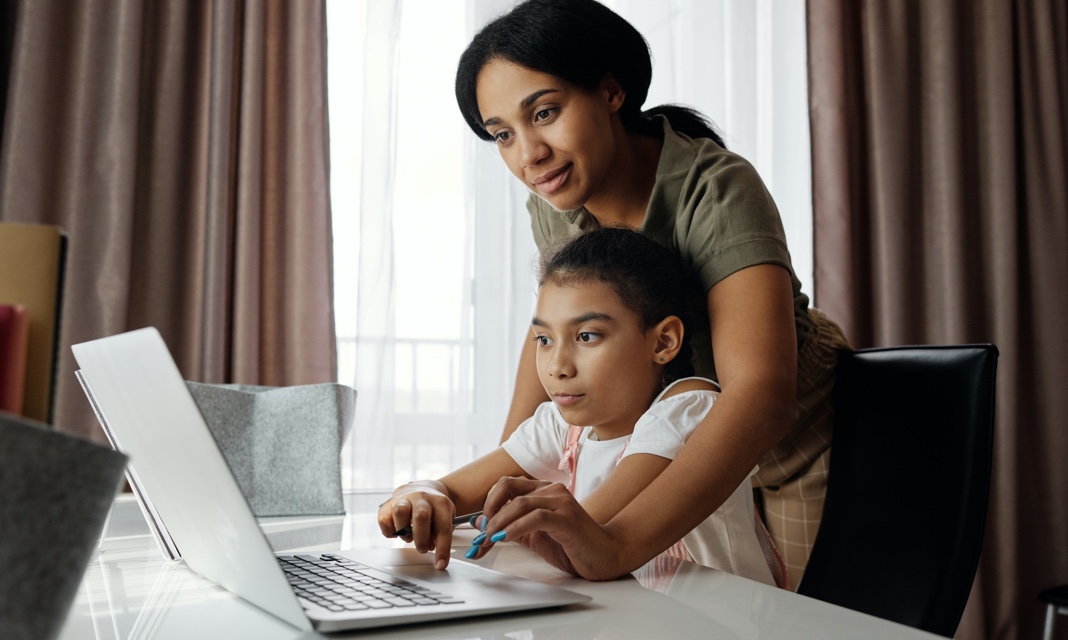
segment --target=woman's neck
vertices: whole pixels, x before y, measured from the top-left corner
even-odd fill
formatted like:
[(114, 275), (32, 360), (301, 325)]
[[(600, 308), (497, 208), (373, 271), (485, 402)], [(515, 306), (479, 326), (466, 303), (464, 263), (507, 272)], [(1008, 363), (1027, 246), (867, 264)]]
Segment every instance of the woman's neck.
[(586, 203), (585, 207), (597, 220), (601, 226), (620, 226), (637, 229), (643, 222), (656, 178), (656, 174), (663, 142), (659, 138), (626, 131), (617, 117), (613, 126), (616, 131), (616, 138), (620, 143), (617, 149), (614, 163), (597, 194)]

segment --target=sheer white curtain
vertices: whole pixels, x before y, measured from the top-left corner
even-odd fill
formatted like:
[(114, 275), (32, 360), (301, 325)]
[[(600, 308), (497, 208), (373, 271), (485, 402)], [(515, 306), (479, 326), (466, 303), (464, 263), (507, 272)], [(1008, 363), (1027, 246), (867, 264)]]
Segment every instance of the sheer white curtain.
[(680, 103), (694, 107), (710, 118), (724, 135), (727, 146), (752, 162), (773, 194), (784, 222), (794, 267), (807, 293), (812, 293), (812, 224), (810, 144), (808, 110), (805, 0), (603, 0), (605, 4), (630, 21), (648, 40), (653, 54), (653, 80), (645, 108), (664, 103)]
[[(495, 447), (510, 398), (520, 346), (525, 337), (534, 299), (533, 263), (535, 250), (524, 205), (527, 193), (505, 169), (494, 148), (467, 131), (453, 99), (452, 83), (458, 56), (478, 28), (513, 5), (512, 0), (328, 0), (329, 78), (331, 125), (332, 203), (335, 228), (335, 280), (340, 382), (353, 384), (358, 392), (356, 423), (343, 460), (346, 487), (351, 490), (389, 488), (414, 478), (438, 476)], [(807, 286), (811, 281), (811, 214), (803, 0), (673, 0), (653, 3), (640, 0), (605, 0), (648, 38), (654, 54), (654, 80), (646, 106), (675, 101), (696, 107), (718, 123), (730, 146), (754, 162), (779, 202), (798, 274)]]

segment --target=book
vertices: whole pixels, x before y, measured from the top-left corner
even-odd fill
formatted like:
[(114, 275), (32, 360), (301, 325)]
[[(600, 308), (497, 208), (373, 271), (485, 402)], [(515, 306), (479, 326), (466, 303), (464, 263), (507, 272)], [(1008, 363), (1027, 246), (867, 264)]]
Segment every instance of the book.
[(23, 305), (7, 304), (0, 304), (0, 410), (20, 416), (22, 412), (25, 381), (25, 369), (27, 356), (29, 320), (27, 310)]
[(28, 340), (25, 367), (22, 415), (52, 425), (57, 357), (59, 351), (60, 319), (67, 237), (61, 228), (53, 225), (0, 222), (0, 304), (19, 305), (25, 307), (28, 317)]

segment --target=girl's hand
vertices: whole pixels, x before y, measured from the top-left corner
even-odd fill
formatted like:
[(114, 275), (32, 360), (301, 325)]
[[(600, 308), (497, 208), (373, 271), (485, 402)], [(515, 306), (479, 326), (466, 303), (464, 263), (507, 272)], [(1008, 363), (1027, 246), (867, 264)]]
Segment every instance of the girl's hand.
[(484, 506), (484, 517), (490, 518), (485, 529), (486, 538), (473, 558), (481, 557), (497, 541), (514, 541), (530, 549), (552, 565), (566, 572), (592, 580), (603, 580), (619, 577), (610, 567), (618, 566), (615, 556), (622, 549), (607, 528), (597, 523), (582, 507), (564, 485), (517, 477), (507, 477), (499, 480), (490, 491)]
[(452, 520), (455, 514), (455, 507), (451, 499), (436, 486), (436, 481), (405, 484), (396, 490), (391, 498), (380, 506), (377, 520), (384, 537), (397, 537), (397, 532), (407, 528), (408, 534), (400, 536), (404, 541), (413, 543), (420, 553), (435, 551), (435, 568), (445, 569), (449, 561), (452, 538)]

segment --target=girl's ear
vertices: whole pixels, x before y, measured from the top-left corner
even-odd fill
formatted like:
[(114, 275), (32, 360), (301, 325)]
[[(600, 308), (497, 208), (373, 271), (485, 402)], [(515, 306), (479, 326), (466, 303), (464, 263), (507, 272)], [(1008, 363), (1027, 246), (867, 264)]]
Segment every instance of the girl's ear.
[(673, 315), (667, 317), (652, 329), (656, 338), (653, 355), (654, 363), (665, 364), (674, 359), (678, 354), (682, 345), (684, 334), (684, 328), (681, 319)]
[(607, 74), (601, 82), (601, 89), (605, 92), (610, 113), (615, 113), (621, 108), (625, 100), (626, 92), (617, 80), (611, 74)]

